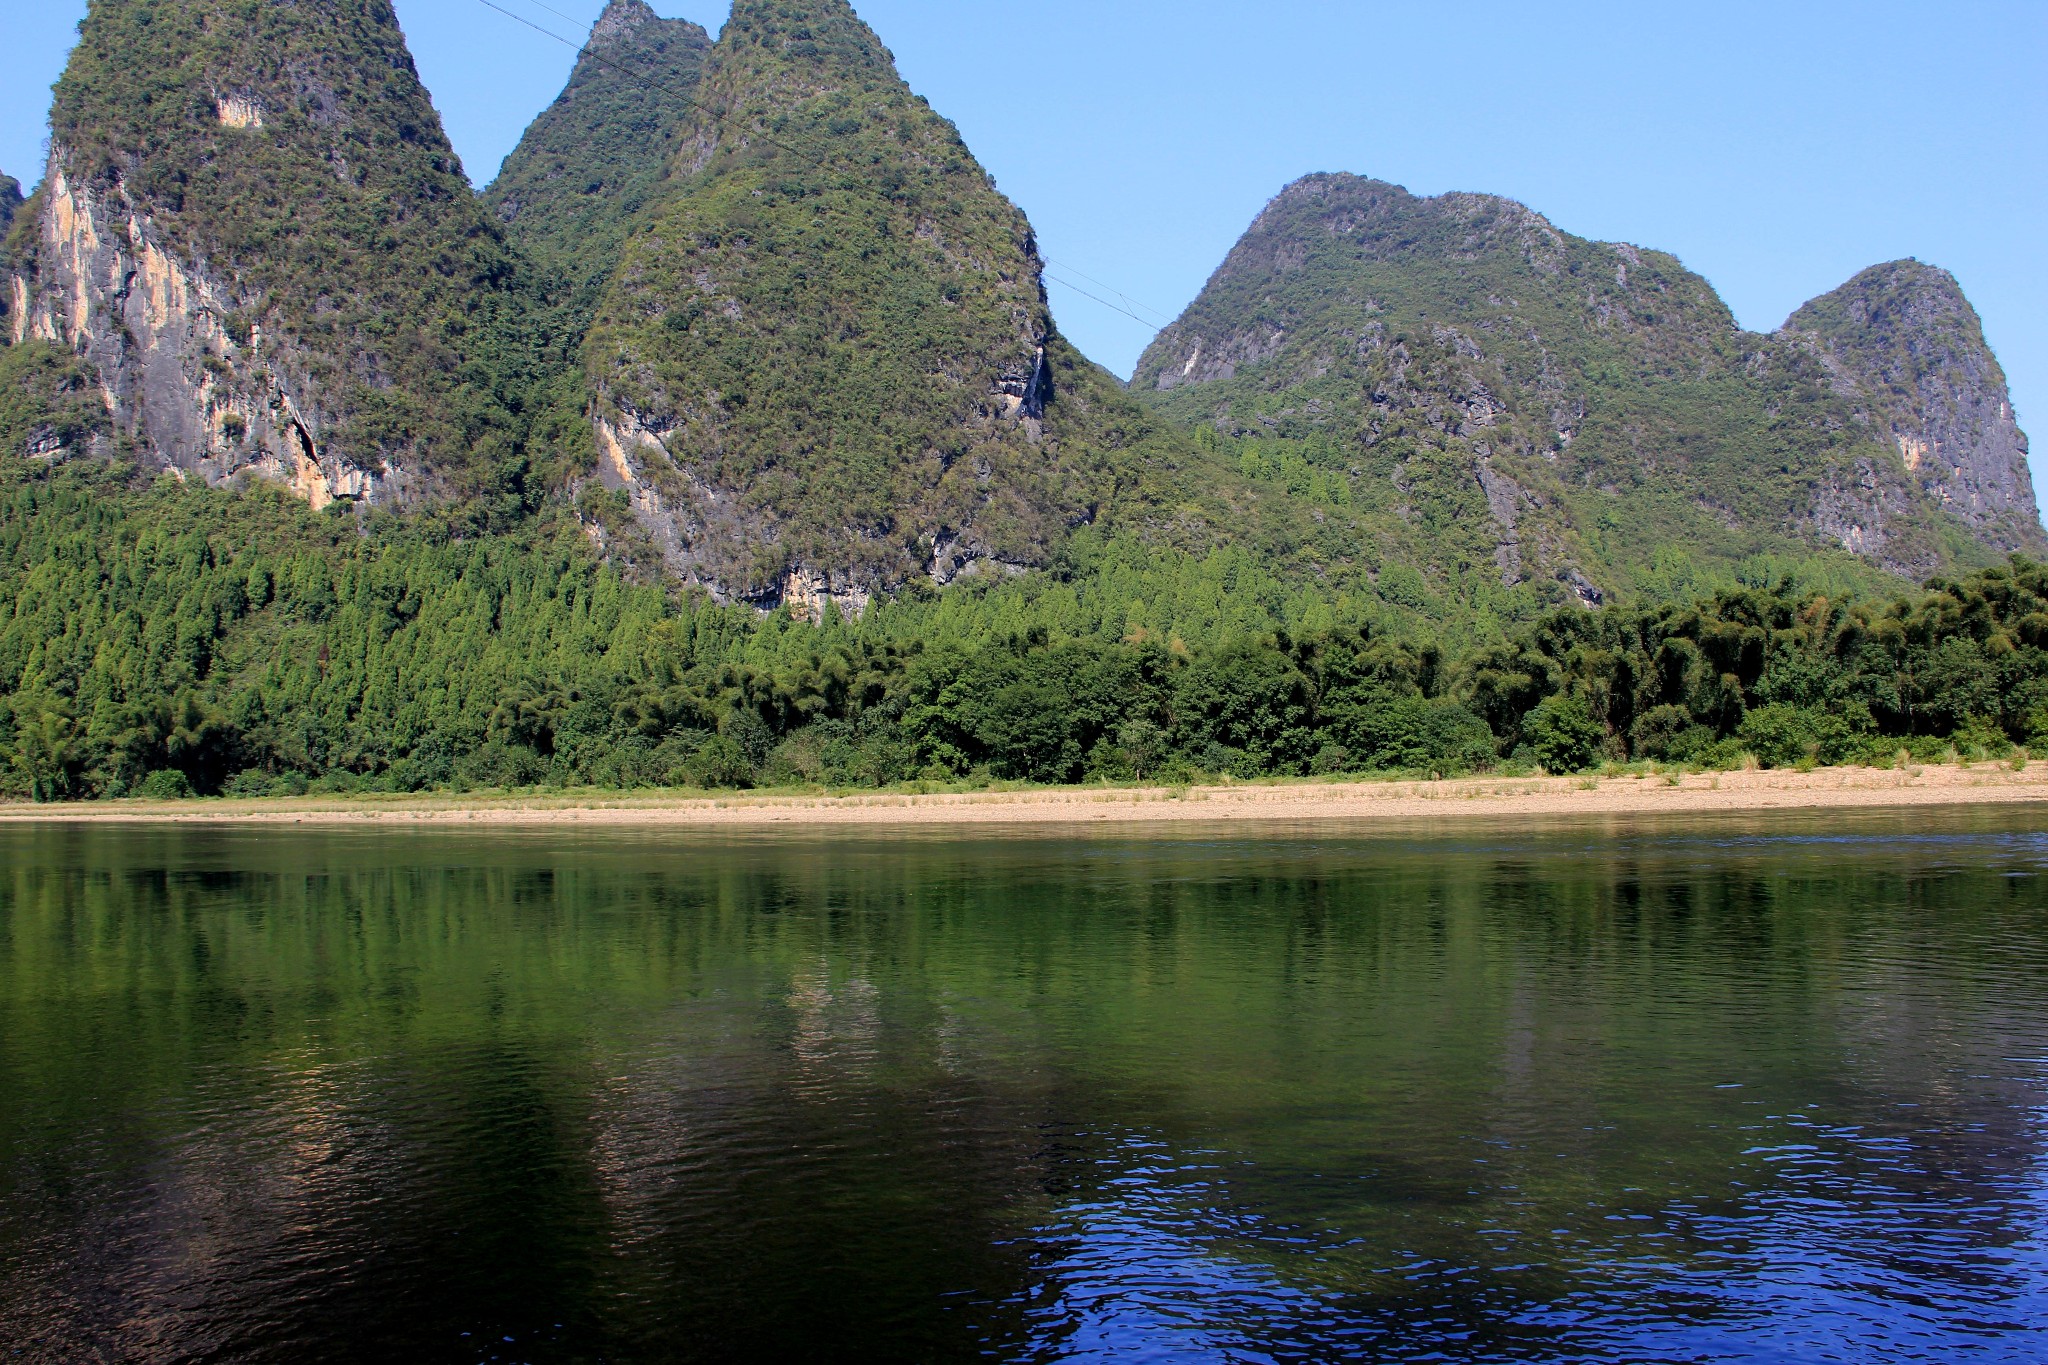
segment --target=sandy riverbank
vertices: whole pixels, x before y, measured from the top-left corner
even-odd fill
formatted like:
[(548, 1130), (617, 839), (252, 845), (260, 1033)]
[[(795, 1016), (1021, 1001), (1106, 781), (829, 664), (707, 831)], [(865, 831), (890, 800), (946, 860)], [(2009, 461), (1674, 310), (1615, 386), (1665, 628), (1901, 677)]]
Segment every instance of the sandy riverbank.
[(1471, 817), (1673, 814), (1715, 812), (1936, 807), (2048, 802), (2048, 761), (2018, 771), (2004, 764), (1914, 766), (1896, 770), (1846, 769), (1574, 778), (1477, 778), (1440, 781), (1302, 781), (1185, 788), (1073, 788), (974, 793), (814, 795), (766, 793), (696, 797), (650, 794), (570, 793), (516, 796), (349, 797), (0, 806), (0, 820), (346, 824), (381, 822), (405, 824), (745, 828), (863, 825), (1075, 825), (1102, 822), (1266, 821), (1375, 823)]

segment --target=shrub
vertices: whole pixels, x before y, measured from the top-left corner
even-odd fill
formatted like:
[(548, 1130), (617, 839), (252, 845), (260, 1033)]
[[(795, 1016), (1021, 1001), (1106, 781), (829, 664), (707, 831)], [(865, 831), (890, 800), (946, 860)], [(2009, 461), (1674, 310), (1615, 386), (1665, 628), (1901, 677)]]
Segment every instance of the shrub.
[(135, 790), (138, 796), (153, 800), (179, 800), (192, 798), (195, 794), (189, 778), (181, 771), (174, 769), (161, 769), (149, 772)]
[(718, 734), (706, 740), (686, 766), (691, 783), (709, 789), (745, 789), (754, 786), (755, 771), (739, 744), (728, 735)]
[(1596, 766), (1604, 756), (1606, 733), (1582, 697), (1559, 694), (1546, 699), (1532, 711), (1525, 725), (1529, 749), (1545, 770), (1554, 773), (1580, 772)]
[(1843, 717), (1832, 712), (1799, 707), (1786, 703), (1776, 703), (1747, 712), (1738, 731), (1738, 738), (1765, 767), (1779, 768), (1814, 764), (1835, 765), (1849, 761), (1863, 752), (1859, 737)]

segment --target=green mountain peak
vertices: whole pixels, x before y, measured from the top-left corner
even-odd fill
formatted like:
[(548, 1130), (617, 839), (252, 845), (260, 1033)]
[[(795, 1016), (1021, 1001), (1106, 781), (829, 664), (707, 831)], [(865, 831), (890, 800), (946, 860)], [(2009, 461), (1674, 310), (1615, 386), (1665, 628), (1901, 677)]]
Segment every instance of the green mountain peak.
[(1902, 459), (1923, 492), (1995, 547), (2038, 554), (2048, 550), (2027, 461), (2028, 439), (2017, 425), (2004, 372), (1984, 337), (1981, 320), (1951, 273), (1914, 259), (1872, 266), (1835, 291), (1807, 303), (1787, 321), (1783, 334), (1818, 346), (1837, 385), (1855, 401), (1864, 416), (1896, 442)]
[(1088, 518), (1101, 493), (1087, 457), (1061, 424), (1087, 404), (1060, 413), (1057, 374), (1084, 366), (1054, 335), (1033, 234), (1022, 213), (998, 193), (951, 126), (905, 86), (881, 42), (843, 2), (740, 0), (713, 51), (672, 172), (671, 198), (634, 233), (585, 349), (597, 407), (600, 480), (630, 501), (637, 522), (673, 569), (731, 596), (762, 602), (821, 592), (857, 601), (926, 572), (943, 581), (975, 564), (1042, 564), (1066, 528)]
[(1632, 592), (1678, 549), (1725, 573), (1753, 553), (1810, 554), (1830, 542), (1893, 572), (1923, 575), (1960, 558), (1981, 560), (2006, 546), (1956, 523), (1949, 508), (1917, 487), (1899, 446), (1831, 381), (1825, 349), (1743, 332), (1709, 283), (1663, 252), (1573, 237), (1517, 202), (1478, 193), (1424, 197), (1357, 175), (1312, 175), (1287, 188), (1260, 214), (1194, 303), (1145, 352), (1133, 384), (1159, 410), (1236, 435), (1310, 443), (1339, 452), (1394, 513), (1387, 535), (1447, 582), (1466, 564), (1492, 559), (1504, 584), (1561, 584), (1587, 604)]
[(339, 498), (404, 502), (444, 496), (523, 498), (524, 396), (534, 388), (551, 335), (519, 264), (478, 206), (417, 74), (388, 0), (249, 5), (232, 0), (93, 0), (54, 99), (50, 163), (30, 250), (11, 264), (28, 307), (12, 320), (15, 332), (51, 340), (92, 362), (117, 426), (157, 463), (221, 481), (250, 469), (288, 483), (317, 504)]
[(564, 90), (528, 129), (483, 197), (514, 243), (565, 281), (579, 326), (587, 322), (635, 219), (658, 201), (669, 164), (674, 158), (712, 40), (703, 28), (691, 22), (659, 18), (643, 0), (612, 0), (593, 28)]

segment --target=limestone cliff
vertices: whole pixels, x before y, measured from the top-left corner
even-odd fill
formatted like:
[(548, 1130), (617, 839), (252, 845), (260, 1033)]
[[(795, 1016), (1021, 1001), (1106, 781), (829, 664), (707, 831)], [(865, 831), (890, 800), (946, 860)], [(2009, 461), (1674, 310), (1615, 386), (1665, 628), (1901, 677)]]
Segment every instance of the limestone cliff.
[(251, 7), (224, 0), (94, 0), (54, 100), (50, 164), (7, 272), (12, 338), (42, 338), (91, 362), (116, 426), (148, 461), (218, 482), (249, 471), (282, 481), (310, 500), (411, 501), (434, 495), (516, 494), (524, 422), (514, 393), (541, 370), (550, 336), (522, 268), (476, 204), (416, 74), (387, 0), (313, 0)]
[(2038, 555), (2048, 551), (2027, 460), (2029, 440), (2017, 424), (2004, 373), (1984, 337), (1981, 321), (1952, 274), (1908, 259), (1873, 267), (1833, 292), (1805, 305), (1786, 322), (1783, 335), (1818, 347), (1840, 391), (1857, 405), (1858, 414), (1890, 435), (1919, 488), (1991, 545)]

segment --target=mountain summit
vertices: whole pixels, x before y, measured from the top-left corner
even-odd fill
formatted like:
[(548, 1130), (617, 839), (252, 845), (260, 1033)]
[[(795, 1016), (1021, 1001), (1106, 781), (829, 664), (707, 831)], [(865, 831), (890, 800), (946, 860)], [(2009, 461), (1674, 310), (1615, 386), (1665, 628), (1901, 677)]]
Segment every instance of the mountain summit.
[[(1708, 283), (1665, 253), (1571, 237), (1525, 206), (1488, 195), (1414, 196), (1400, 187), (1347, 175), (1314, 175), (1286, 188), (1257, 219), (1195, 302), (1142, 356), (1133, 385), (1161, 410), (1235, 434), (1335, 444), (1415, 537), (1415, 551), (1441, 571), (1491, 557), (1504, 584), (1555, 582), (1589, 604), (1633, 585), (1653, 563), (1675, 551), (1732, 564), (1750, 554), (1832, 542), (1893, 572), (1923, 574), (1945, 565), (1958, 543), (1974, 557), (2044, 542), (2029, 487), (2011, 472), (2016, 445), (2001, 381), (1959, 291), (1863, 283), (1801, 312), (1804, 340), (1744, 333)], [(1915, 441), (1946, 452), (1934, 466), (1913, 464)]]
[(94, 0), (55, 96), (47, 177), (30, 207), (35, 231), (12, 261), (12, 340), (45, 339), (92, 362), (117, 428), (150, 460), (218, 482), (250, 469), (288, 483), (317, 505), (337, 499), (409, 502), (442, 495), (521, 497), (523, 404), (549, 339), (520, 266), (478, 206), (417, 75), (388, 0), (324, 0), (248, 5), (222, 0)]
[(739, 0), (710, 59), (671, 174), (671, 197), (632, 237), (586, 346), (603, 482), (621, 494), (673, 570), (729, 595), (758, 602), (822, 594), (857, 601), (926, 572), (941, 582), (977, 564), (1040, 564), (1064, 527), (1087, 518), (1100, 490), (1062, 433), (1060, 375), (1083, 364), (1054, 334), (1032, 229), (967, 151), (954, 128), (904, 85), (887, 50), (843, 0)]
[(558, 272), (570, 286), (579, 314), (587, 318), (618, 259), (631, 222), (654, 200), (679, 143), (711, 44), (707, 31), (692, 22), (659, 18), (643, 0), (612, 0), (597, 21), (562, 93), (530, 126), (483, 196), (511, 240), (539, 263)]
[(2016, 423), (2004, 372), (1985, 340), (1979, 316), (1951, 274), (1913, 259), (1871, 267), (1838, 289), (1803, 306), (1786, 323), (1782, 336), (1809, 339), (1820, 348), (1839, 389), (1855, 401), (1860, 415), (1896, 440), (1901, 458), (1923, 492), (1993, 546), (2039, 554), (2047, 549), (2027, 461), (2028, 439)]

